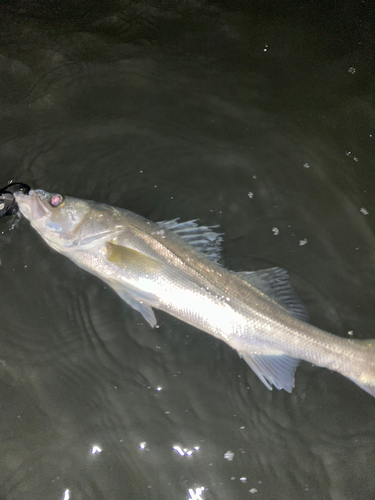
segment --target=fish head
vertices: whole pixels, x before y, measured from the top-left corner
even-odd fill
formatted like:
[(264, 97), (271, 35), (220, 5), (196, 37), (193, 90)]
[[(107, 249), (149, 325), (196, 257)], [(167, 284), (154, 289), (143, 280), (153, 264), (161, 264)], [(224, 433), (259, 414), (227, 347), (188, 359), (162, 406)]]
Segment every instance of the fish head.
[(35, 190), (31, 189), (29, 193), (16, 192), (14, 195), (20, 211), (30, 222), (32, 226), (43, 238), (48, 244), (56, 250), (61, 252), (64, 250), (78, 246), (82, 238), (82, 229), (86, 222), (90, 217), (93, 207), (94, 202), (84, 200), (62, 195), (57, 193), (50, 193), (40, 189)]

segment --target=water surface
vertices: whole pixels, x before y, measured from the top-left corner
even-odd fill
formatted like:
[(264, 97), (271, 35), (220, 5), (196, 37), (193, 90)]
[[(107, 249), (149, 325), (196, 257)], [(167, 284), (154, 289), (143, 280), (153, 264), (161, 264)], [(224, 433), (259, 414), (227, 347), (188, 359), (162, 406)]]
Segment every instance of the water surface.
[[(272, 9), (259, 2), (118, 2), (107, 3), (39, 2), (10, 2), (1, 7), (0, 46), (0, 138), (1, 186), (14, 179), (41, 188), (124, 207), (153, 220), (200, 218), (203, 224), (219, 224), (225, 235), (223, 263), (233, 270), (251, 270), (278, 265), (287, 268), (297, 291), (306, 304), (313, 324), (343, 337), (374, 338), (375, 265), (374, 240), (374, 142), (375, 138), (373, 20), (369, 2), (354, 5), (306, 2), (275, 2)], [(159, 328), (154, 330), (99, 281), (47, 247), (27, 221), (1, 220), (0, 251), (1, 264), (0, 399), (0, 497), (7, 500), (196, 499), (292, 499), (366, 500), (374, 497), (375, 405), (372, 398), (340, 375), (302, 363), (297, 372), (294, 393), (269, 392), (234, 351), (219, 341), (161, 313), (157, 313)]]

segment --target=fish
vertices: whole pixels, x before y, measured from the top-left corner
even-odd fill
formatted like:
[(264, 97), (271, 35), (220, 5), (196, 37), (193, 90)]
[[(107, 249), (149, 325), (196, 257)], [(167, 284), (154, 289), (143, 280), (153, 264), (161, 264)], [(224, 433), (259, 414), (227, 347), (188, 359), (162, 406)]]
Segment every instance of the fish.
[(279, 267), (255, 271), (233, 272), (220, 265), (222, 234), (213, 230), (218, 226), (199, 225), (197, 220), (182, 222), (178, 219), (167, 221), (153, 222), (128, 210), (92, 201), (47, 192), (40, 189), (31, 189), (28, 193), (14, 192), (20, 212), (51, 248), (68, 258), (80, 267), (98, 277), (115, 291), (121, 299), (141, 314), (151, 327), (155, 327), (157, 322), (154, 310), (161, 310), (223, 341), (238, 352), (267, 388), (292, 392), (295, 384), (295, 371), (301, 360), (339, 373), (356, 384), (375, 398), (375, 340), (346, 339), (324, 331), (308, 323), (306, 310), (295, 294), (285, 270)]

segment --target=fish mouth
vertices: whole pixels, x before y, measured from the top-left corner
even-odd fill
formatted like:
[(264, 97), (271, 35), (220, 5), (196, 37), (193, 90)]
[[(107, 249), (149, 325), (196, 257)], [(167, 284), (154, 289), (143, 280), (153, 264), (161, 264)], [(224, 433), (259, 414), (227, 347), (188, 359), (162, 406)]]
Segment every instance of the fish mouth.
[(37, 190), (31, 189), (28, 194), (24, 194), (20, 192), (14, 193), (15, 198), (21, 212), (29, 221), (36, 220), (44, 219), (49, 217), (51, 213), (43, 202), (46, 193), (42, 190)]

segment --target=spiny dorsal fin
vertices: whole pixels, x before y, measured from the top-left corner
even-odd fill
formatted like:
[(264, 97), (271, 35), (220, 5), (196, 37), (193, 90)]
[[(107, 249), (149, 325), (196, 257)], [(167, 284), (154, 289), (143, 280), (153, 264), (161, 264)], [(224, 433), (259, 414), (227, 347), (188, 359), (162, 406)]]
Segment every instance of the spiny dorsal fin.
[(207, 256), (207, 257), (216, 262), (221, 258), (221, 244), (223, 240), (222, 233), (217, 233), (212, 229), (216, 229), (219, 226), (201, 226), (197, 224), (197, 219), (184, 222), (179, 222), (178, 218), (171, 220), (158, 222), (158, 224), (164, 228), (174, 232), (193, 247)]
[(288, 273), (284, 268), (277, 267), (251, 272), (237, 272), (236, 275), (246, 281), (271, 298), (289, 311), (294, 317), (303, 321), (308, 321), (308, 314), (305, 307), (295, 293), (290, 283)]

